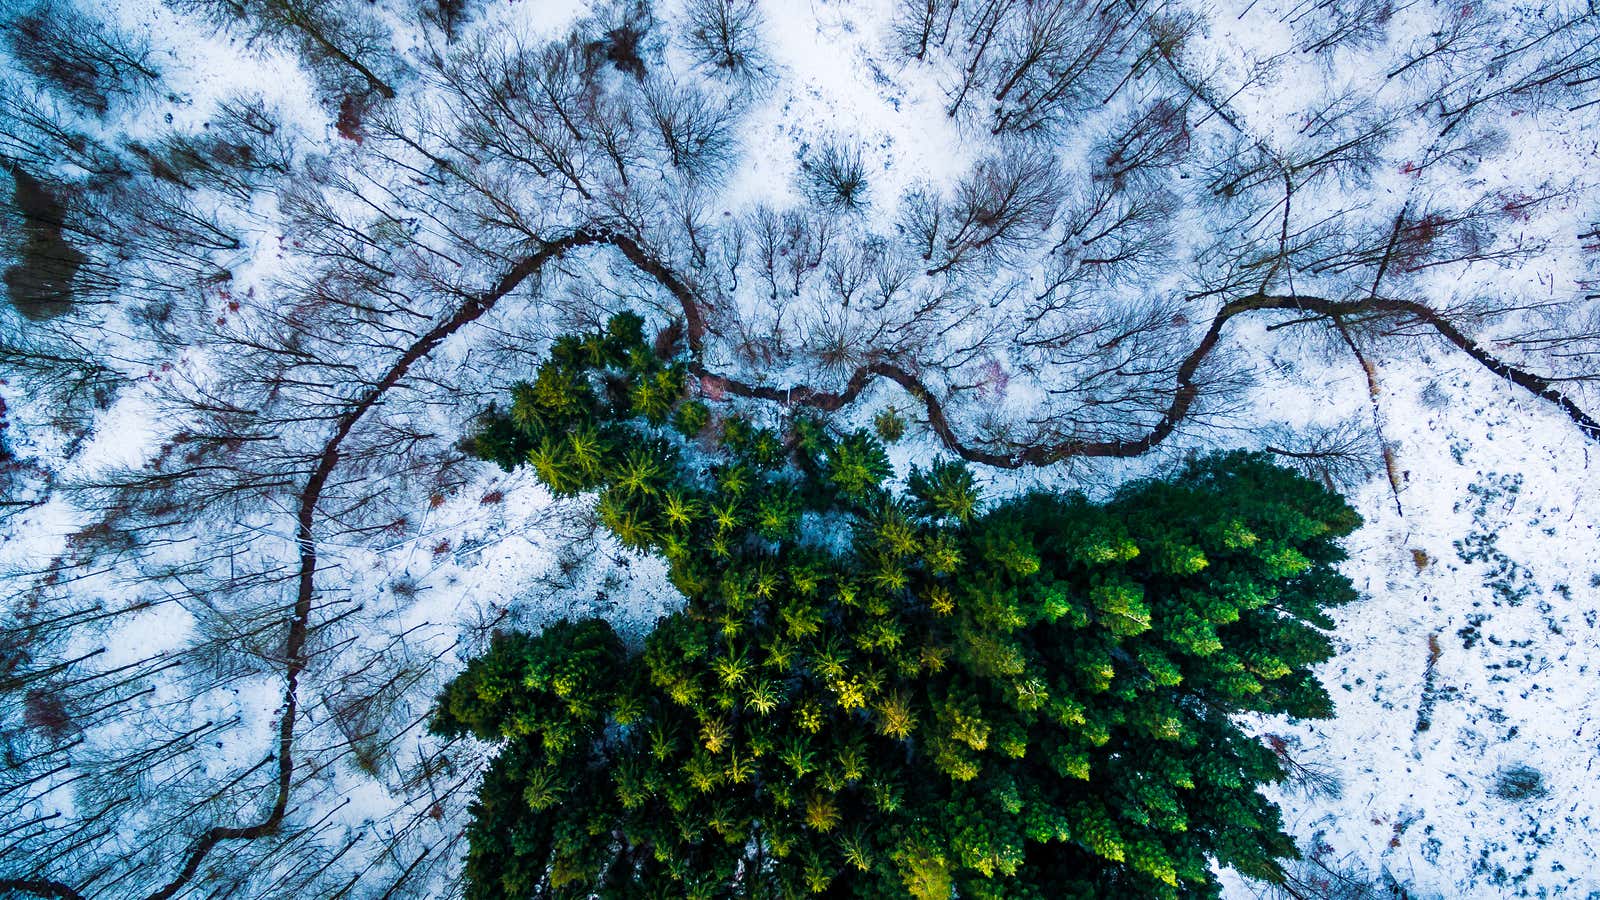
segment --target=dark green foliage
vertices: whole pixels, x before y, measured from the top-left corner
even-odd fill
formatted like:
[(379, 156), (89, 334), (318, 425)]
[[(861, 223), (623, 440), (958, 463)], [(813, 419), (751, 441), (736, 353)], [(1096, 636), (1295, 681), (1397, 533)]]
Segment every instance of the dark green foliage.
[(683, 436), (692, 438), (699, 435), (710, 422), (710, 412), (708, 407), (700, 401), (686, 401), (679, 405), (673, 415), (673, 425)]
[[(1193, 461), (1175, 480), (1132, 483), (1103, 505), (1075, 495), (1030, 494), (981, 511), (972, 474), (954, 462), (912, 473), (904, 499), (882, 487), (890, 468), (878, 442), (863, 431), (839, 437), (804, 419), (782, 434), (729, 417), (719, 447), (691, 449), (677, 424), (688, 402), (678, 368), (649, 354), (636, 323), (559, 343), (539, 382), (518, 387), (510, 416), (491, 412), (476, 440), (480, 453), (499, 462), (524, 452), (556, 492), (597, 490), (601, 517), (624, 544), (661, 553), (688, 602), (630, 655), (597, 620), (501, 638), (444, 692), (434, 728), (505, 742), (480, 791), (467, 868), (468, 897), (834, 897), (1007, 898), (1216, 896), (1211, 860), (1270, 881), (1295, 850), (1257, 786), (1283, 777), (1278, 756), (1232, 724), (1240, 710), (1323, 717), (1332, 707), (1309, 668), (1330, 656), (1325, 608), (1353, 599), (1336, 541), (1359, 523), (1340, 497), (1255, 455), (1233, 454)], [(659, 385), (667, 400), (637, 397), (640, 384)]]
[(909, 491), (916, 500), (923, 515), (936, 518), (945, 517), (961, 522), (967, 522), (976, 510), (980, 495), (971, 472), (962, 464), (951, 462), (939, 462), (926, 472), (915, 468), (908, 480)]
[(487, 413), (481, 416), (474, 432), (461, 442), (462, 449), (478, 458), (493, 462), (508, 473), (525, 460), (527, 451), (523, 445), (526, 439), (509, 417), (499, 414), (497, 408), (491, 406)]
[(624, 656), (621, 643), (604, 622), (588, 621), (573, 624), (563, 620), (545, 628), (536, 638), (521, 633), (497, 634), (488, 652), (475, 660), (447, 687), (432, 725), (437, 733), (450, 736), (471, 733), (484, 740), (533, 736), (547, 749), (573, 747), (574, 732), (581, 726), (597, 724), (609, 709)]
[(741, 418), (731, 418), (725, 422), (722, 437), (722, 445), (735, 456), (751, 464), (764, 469), (776, 467), (783, 461), (785, 451), (780, 437), (774, 430), (756, 427)]
[(887, 456), (880, 443), (863, 431), (857, 431), (828, 446), (825, 452), (827, 480), (845, 500), (858, 503), (865, 502), (877, 493), (882, 482), (892, 474)]

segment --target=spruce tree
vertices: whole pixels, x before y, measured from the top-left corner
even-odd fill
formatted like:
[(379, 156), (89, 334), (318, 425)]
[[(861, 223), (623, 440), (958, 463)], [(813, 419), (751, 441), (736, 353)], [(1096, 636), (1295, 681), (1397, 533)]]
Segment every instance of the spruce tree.
[(500, 743), (475, 807), (466, 875), (468, 897), (1214, 897), (1213, 861), (1270, 882), (1295, 850), (1259, 786), (1282, 777), (1278, 757), (1234, 724), (1240, 711), (1326, 717), (1332, 706), (1310, 669), (1330, 656), (1325, 609), (1353, 599), (1337, 541), (1360, 521), (1337, 495), (1256, 455), (1226, 454), (1195, 460), (1174, 478), (1131, 483), (1103, 504), (1075, 494), (1034, 493), (983, 507), (973, 474), (957, 462), (911, 472), (904, 497), (884, 488), (891, 469), (877, 438), (800, 419), (781, 431), (722, 416), (689, 397), (683, 363), (654, 354), (636, 317), (618, 317), (604, 332), (561, 339), (534, 382), (514, 388), (510, 410), (486, 413), (470, 446), (497, 463), (521, 457), (556, 494), (593, 492), (603, 521), (627, 546), (662, 555), (687, 602), (630, 653), (603, 622), (557, 623), (537, 635), (505, 634), (444, 691), (432, 728)]

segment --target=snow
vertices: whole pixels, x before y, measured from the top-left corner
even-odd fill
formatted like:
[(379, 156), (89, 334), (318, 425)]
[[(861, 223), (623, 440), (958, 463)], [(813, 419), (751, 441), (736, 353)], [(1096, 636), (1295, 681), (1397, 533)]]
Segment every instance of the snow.
[[(1600, 500), (1587, 490), (1591, 449), (1565, 420), (1472, 369), (1434, 355), (1382, 373), (1389, 437), (1400, 446), (1403, 516), (1396, 512), (1387, 485), (1376, 480), (1353, 498), (1367, 522), (1350, 541), (1348, 571), (1363, 597), (1336, 616), (1339, 655), (1320, 672), (1337, 704), (1337, 718), (1317, 723), (1261, 722), (1261, 730), (1297, 739), (1300, 761), (1329, 767), (1343, 784), (1343, 799), (1281, 797), (1291, 831), (1332, 859), (1392, 874), (1414, 898), (1589, 894), (1600, 881), (1592, 824), (1600, 819), (1600, 796), (1590, 789), (1597, 752), (1595, 670), (1600, 664), (1600, 634), (1596, 633), (1600, 551), (1594, 535)], [(1494, 796), (1499, 772), (1526, 765), (1542, 773), (1546, 794), (1518, 802)], [(1500, 561), (1464, 561), (1473, 540), (1490, 540), (1517, 574), (1502, 577)], [(1431, 685), (1425, 675), (1432, 639), (1440, 647)], [(1444, 404), (1430, 405), (1423, 394), (1436, 385)]]
[[(1349, 349), (1330, 332), (1268, 329), (1288, 314), (1230, 321), (1223, 343), (1254, 384), (1144, 460), (1076, 460), (1038, 471), (980, 471), (991, 498), (1042, 485), (1104, 494), (1124, 479), (1166, 469), (1187, 450), (1265, 444), (1266, 426), (1377, 422), (1402, 480), (1396, 496), (1380, 466), (1350, 494), (1367, 523), (1350, 541), (1347, 567), (1363, 598), (1337, 615), (1338, 656), (1321, 671), (1339, 710), (1328, 722), (1256, 721), (1249, 727), (1284, 739), (1298, 762), (1330, 772), (1343, 790), (1309, 796), (1286, 785), (1276, 796), (1302, 849), (1329, 864), (1404, 884), (1409, 897), (1593, 896), (1600, 888), (1600, 793), (1592, 789), (1600, 715), (1600, 492), (1589, 487), (1592, 444), (1554, 406), (1504, 382), (1434, 336), (1355, 335), (1381, 389), (1374, 397)], [(298, 822), (331, 817), (353, 835), (375, 835), (426, 813), (433, 800), (407, 779), (418, 762), (446, 752), (468, 779), (485, 748), (444, 748), (417, 725), (438, 688), (497, 626), (535, 627), (560, 617), (607, 616), (634, 642), (680, 602), (660, 561), (626, 552), (597, 531), (583, 501), (553, 500), (530, 476), (457, 461), (436, 478), (383, 471), (381, 424), (428, 429), (441, 459), (474, 410), (450, 407), (430, 385), (454, 382), (484, 402), (498, 395), (566, 322), (545, 298), (585, 296), (597, 314), (637, 303), (671, 304), (628, 281), (602, 253), (580, 254), (435, 350), (358, 428), (326, 506), (375, 481), (394, 528), (319, 539), (318, 615), (352, 617), (316, 639), (327, 652), (304, 674), (302, 742), (316, 767), (291, 800)], [(1190, 72), (1217, 72), (1247, 138), (1291, 157), (1312, 150), (1311, 113), (1340, 96), (1390, 131), (1365, 171), (1318, 177), (1293, 195), (1294, 226), (1337, 220), (1353, 239), (1386, 236), (1396, 213), (1482, 207), (1500, 245), (1527, 249), (1504, 265), (1445, 266), (1412, 276), (1403, 290), (1440, 308), (1569, 302), (1594, 283), (1594, 257), (1578, 238), (1596, 218), (1597, 106), (1582, 112), (1516, 100), (1443, 139), (1425, 101), (1439, 65), (1388, 79), (1394, 61), (1462, 11), (1446, 4), (1406, 4), (1366, 46), (1285, 55), (1297, 39), (1289, 4), (1246, 0), (1217, 7), (1179, 57)], [(0, 520), (0, 563), (8, 618), (45, 593), (68, 606), (154, 604), (48, 648), (61, 659), (108, 647), (96, 670), (187, 651), (219, 617), (207, 592), (146, 576), (221, 547), (238, 570), (292, 568), (298, 551), (293, 490), (253, 495), (228, 522), (200, 521), (147, 553), (90, 558), (78, 539), (102, 518), (94, 483), (148, 464), (174, 436), (184, 393), (231, 375), (235, 360), (219, 338), (270, 325), (295, 293), (286, 283), (306, 260), (274, 191), (241, 209), (206, 191), (201, 200), (243, 235), (226, 291), (204, 297), (223, 322), (197, 322), (190, 347), (146, 341), (120, 309), (99, 320), (98, 348), (126, 380), (109, 408), (68, 429), (15, 378), (2, 382), (12, 451), (50, 473), (47, 501)], [(946, 192), (980, 160), (1003, 149), (981, 123), (945, 115), (952, 60), (901, 61), (888, 51), (891, 0), (763, 2), (767, 56), (759, 86), (745, 95), (706, 77), (706, 88), (748, 107), (739, 122), (738, 162), (701, 211), (714, 222), (798, 207), (800, 163), (825, 140), (860, 142), (869, 173), (868, 207), (843, 223), (846, 242), (895, 236), (904, 192), (924, 183)], [(419, 178), (337, 134), (332, 104), (287, 48), (220, 33), (153, 0), (85, 5), (151, 37), (171, 92), (74, 125), (103, 138), (157, 139), (171, 125), (199, 129), (222, 99), (242, 91), (262, 93), (317, 174), (359, 173), (363, 193), (338, 197), (351, 220), (372, 221)], [(235, 678), (198, 689), (188, 668), (148, 679), (157, 688), (126, 721), (97, 726), (78, 760), (102, 759), (156, 732), (230, 721), (195, 758), (220, 783), (275, 749), (284, 698), (281, 667), (264, 640), (228, 643)], [(1097, 305), (1180, 297), (1195, 288), (1179, 263), (1213, 242), (1275, 243), (1278, 209), (1198, 206), (1206, 163), (1220, 161), (1235, 134), (1212, 120), (1174, 189), (1189, 201), (1161, 264), (1135, 287), (1105, 284)], [(421, 673), (393, 716), (403, 738), (374, 773), (352, 763), (331, 707), (346, 681), (387, 664)], [(970, 356), (990, 385), (981, 400), (951, 414), (961, 430), (1048, 410), (1064, 371), (1025, 352), (996, 346)], [(480, 4), (463, 40), (514, 35), (530, 45), (561, 35), (591, 4), (524, 0)], [(1088, 190), (1096, 146), (1134, 104), (1177, 89), (1160, 68), (1053, 146), (1077, 189)], [(900, 476), (944, 454), (900, 387), (874, 385), (839, 421), (862, 428), (891, 403), (911, 425), (890, 453)], [(781, 308), (748, 287), (728, 300), (758, 329), (848, 315), (818, 289)], [(999, 278), (949, 317), (952, 343), (1027, 309)], [(1582, 366), (1505, 343), (1534, 312), (1481, 319), (1482, 344), (1535, 371)], [(395, 333), (389, 346), (318, 347), (364, 372), (385, 368), (407, 341)], [(1520, 765), (1539, 771), (1545, 792), (1519, 800), (1495, 795), (1504, 772)], [(453, 110), (440, 85), (414, 75), (402, 101), (439, 116)], [(749, 379), (778, 385), (808, 380), (803, 360), (744, 366)], [(258, 616), (293, 603), (293, 583), (257, 587), (239, 602)], [(414, 846), (458, 834), (466, 808), (457, 796)], [(284, 445), (312, 454), (328, 436), (326, 422), (283, 432)], [(406, 866), (365, 836), (349, 871), (378, 860), (394, 878)], [(470, 290), (491, 280), (493, 247), (453, 273)], [(139, 837), (164, 811), (126, 819), (122, 847), (151, 855)], [(1424, 159), (1470, 132), (1490, 138), (1418, 171)], [(426, 221), (418, 244), (444, 255), (462, 250)], [(258, 821), (264, 792), (217, 821)], [(33, 576), (56, 560), (71, 577), (46, 591)], [(417, 895), (444, 895), (451, 868), (438, 866)], [(1572, 10), (1553, 4), (1516, 13), (1535, 25)], [(39, 808), (72, 814), (72, 791), (51, 791)], [(170, 876), (175, 855), (146, 860), (152, 883)], [(1212, 311), (1192, 302), (1188, 336), (1201, 332)], [(439, 296), (411, 298), (435, 320), (447, 309)], [(376, 9), (402, 35), (403, 10), (392, 2)], [(409, 37), (396, 42), (415, 63), (431, 48)], [(1305, 291), (1347, 286), (1297, 272)], [(543, 227), (568, 211), (554, 203), (533, 212)], [(660, 12), (668, 30), (683, 27), (678, 3)], [(712, 348), (714, 364), (740, 365), (731, 349)], [(1256, 887), (1233, 880), (1229, 896), (1254, 897)]]

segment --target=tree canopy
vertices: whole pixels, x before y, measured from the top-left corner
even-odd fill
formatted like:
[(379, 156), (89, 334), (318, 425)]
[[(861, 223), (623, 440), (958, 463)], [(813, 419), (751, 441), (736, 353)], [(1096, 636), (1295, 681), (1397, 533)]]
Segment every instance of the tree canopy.
[(864, 431), (841, 434), (805, 417), (774, 431), (692, 400), (687, 364), (653, 351), (638, 317), (623, 314), (601, 332), (561, 338), (532, 381), (515, 386), (509, 408), (485, 414), (469, 448), (507, 468), (525, 464), (558, 496), (594, 492), (603, 523), (625, 546), (663, 556), (687, 602), (631, 651), (604, 621), (558, 622), (538, 634), (502, 633), (442, 694), (433, 730), (501, 743), (478, 794), (466, 873), (468, 897), (828, 897), (1017, 898), (1216, 896), (1212, 861), (1269, 881), (1296, 851), (1259, 787), (1283, 776), (1277, 756), (1234, 724), (1240, 711), (1328, 717), (1333, 705), (1309, 669), (1331, 655), (1326, 609), (1353, 599), (1337, 543), (1360, 519), (1338, 495), (1257, 455), (1230, 453), (1190, 461), (1175, 478), (1129, 483), (1106, 502), (1040, 491), (985, 506), (972, 473), (956, 462), (912, 470), (899, 490), (881, 442)]

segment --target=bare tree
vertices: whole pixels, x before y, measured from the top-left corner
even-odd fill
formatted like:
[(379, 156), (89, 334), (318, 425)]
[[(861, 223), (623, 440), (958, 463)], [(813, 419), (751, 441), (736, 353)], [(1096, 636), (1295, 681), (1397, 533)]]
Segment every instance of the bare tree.
[(1126, 34), (1139, 21), (1126, 4), (1107, 2), (1094, 7), (1087, 17), (1076, 5), (1065, 2), (1029, 3), (1014, 31), (1004, 41), (992, 64), (993, 110), (991, 129), (995, 134), (1032, 132), (1065, 122), (1087, 104), (1104, 102), (1109, 98), (1104, 92), (1114, 69), (1119, 63), (1118, 52)]
[(734, 141), (733, 127), (738, 111), (736, 107), (695, 86), (658, 78), (647, 82), (643, 92), (643, 111), (653, 130), (659, 148), (671, 166), (692, 180), (705, 180), (722, 173), (730, 165)]
[(241, 96), (222, 101), (216, 114), (201, 131), (171, 133), (150, 150), (134, 145), (146, 165), (165, 179), (187, 188), (206, 187), (221, 191), (240, 201), (247, 201), (256, 191), (291, 174), (295, 168), (297, 152), (294, 139), (286, 131), (275, 111), (268, 108), (260, 97)]
[(359, 77), (364, 88), (391, 100), (397, 95), (391, 82), (396, 74), (382, 71), (399, 60), (391, 49), (389, 34), (378, 19), (365, 9), (343, 0), (179, 0), (181, 6), (209, 16), (221, 24), (242, 29), (250, 38), (289, 42), (307, 57), (328, 88), (343, 93), (351, 89), (342, 73), (352, 73)]
[(1584, 93), (1600, 82), (1600, 23), (1592, 10), (1548, 9), (1521, 26), (1529, 31), (1516, 33), (1516, 38), (1502, 49), (1498, 43), (1482, 46), (1469, 63), (1440, 71), (1432, 96), (1422, 107), (1435, 109), (1443, 125), (1441, 132), (1448, 135), (1479, 109), (1518, 99), (1532, 103), (1577, 100), (1569, 109), (1583, 109), (1595, 101)]
[[(1351, 490), (1367, 481), (1383, 467), (1381, 443), (1369, 418), (1360, 416), (1326, 425), (1291, 426), (1279, 425), (1265, 430), (1266, 450), (1287, 465), (1335, 490)], [(1309, 772), (1305, 775), (1315, 784), (1317, 772)]]
[(982, 160), (957, 185), (949, 200), (912, 197), (906, 228), (920, 246), (930, 274), (939, 274), (977, 263), (996, 264), (1035, 244), (1054, 220), (1061, 196), (1056, 162), (1048, 154), (1013, 144), (1003, 154)]
[(1482, 51), (1495, 40), (1496, 24), (1494, 17), (1473, 6), (1436, 7), (1439, 19), (1437, 28), (1417, 38), (1402, 55), (1403, 62), (1386, 73), (1387, 80), (1403, 76), (1408, 79), (1425, 79), (1437, 77), (1437, 70), (1448, 70), (1462, 60), (1469, 59)]
[(1170, 169), (1186, 157), (1190, 149), (1191, 135), (1187, 120), (1187, 107), (1167, 97), (1159, 97), (1137, 109), (1127, 117), (1118, 129), (1098, 143), (1096, 148), (1095, 177), (1109, 180), (1117, 190), (1125, 189), (1131, 179), (1138, 179), (1145, 174)]
[(455, 42), (461, 26), (467, 18), (469, 5), (468, 0), (416, 0), (415, 6), (416, 14), (420, 20), (438, 29), (443, 35), (447, 44)]
[(865, 204), (869, 186), (861, 145), (832, 138), (821, 141), (819, 147), (801, 163), (802, 191), (814, 203), (843, 210), (857, 210)]
[(946, 111), (952, 118), (962, 113), (968, 98), (974, 90), (981, 90), (988, 72), (988, 57), (1004, 34), (1002, 27), (1007, 21), (1016, 0), (981, 0), (966, 7), (962, 17), (962, 43), (959, 51), (964, 58), (959, 59), (961, 66), (956, 85), (947, 91), (952, 95)]
[(923, 60), (931, 50), (942, 47), (948, 37), (954, 15), (958, 4), (949, 0), (900, 0), (892, 26), (892, 33), (896, 40), (895, 49), (903, 55), (916, 60)]
[(1065, 255), (1064, 262), (1076, 264), (1102, 280), (1127, 280), (1150, 275), (1171, 258), (1173, 221), (1182, 205), (1179, 196), (1163, 187), (1153, 187), (1130, 193), (1115, 192), (1107, 186), (1096, 185), (1078, 217), (1071, 221), (1056, 248)]
[(573, 40), (538, 48), (485, 36), (450, 61), (443, 72), (448, 84), (465, 105), (457, 122), (460, 130), (450, 139), (455, 148), (491, 155), (524, 168), (533, 178), (559, 180), (567, 188), (588, 200), (596, 161), (577, 115), (585, 107), (581, 97), (590, 90), (594, 67), (581, 41)]
[(136, 99), (159, 85), (161, 75), (147, 40), (125, 34), (65, 3), (47, 0), (29, 8), (15, 10), (6, 26), (7, 40), (14, 57), (43, 82), (93, 113), (105, 114), (114, 96)]
[(1282, 13), (1282, 19), (1296, 31), (1298, 49), (1302, 52), (1313, 53), (1344, 47), (1359, 49), (1381, 41), (1396, 10), (1392, 0), (1362, 0), (1338, 3), (1327, 0), (1304, 0)]
[(758, 75), (765, 65), (764, 54), (761, 47), (763, 20), (755, 0), (691, 0), (685, 11), (684, 39), (688, 50), (697, 63), (716, 73), (746, 81)]
[(112, 147), (72, 125), (72, 116), (50, 97), (38, 93), (13, 91), (0, 84), (0, 153), (11, 163), (21, 163), (37, 167), (63, 162), (82, 169), (93, 182), (100, 182), (122, 178), (129, 174), (125, 161)]

